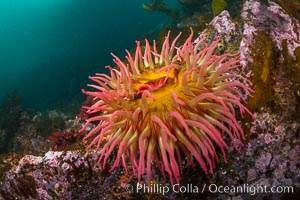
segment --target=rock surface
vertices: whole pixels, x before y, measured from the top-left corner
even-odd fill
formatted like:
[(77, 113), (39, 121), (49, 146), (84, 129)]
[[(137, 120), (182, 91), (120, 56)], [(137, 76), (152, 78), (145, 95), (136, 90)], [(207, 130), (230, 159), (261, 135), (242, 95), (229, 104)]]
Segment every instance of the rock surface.
[[(154, 183), (159, 189), (168, 188), (169, 192), (163, 195), (161, 190), (143, 191), (137, 191), (137, 179), (133, 176), (127, 175), (120, 169), (109, 172), (101, 169), (95, 165), (99, 152), (82, 153), (84, 149), (65, 151), (49, 151), (42, 156), (26, 155), (17, 162), (10, 156), (5, 157), (1, 162), (9, 163), (13, 166), (10, 170), (5, 172), (0, 184), (0, 197), (6, 199), (144, 199), (201, 199), (289, 199), (296, 198), (300, 189), (300, 67), (300, 22), (274, 1), (262, 1), (246, 0), (243, 5), (242, 13), (239, 19), (231, 19), (229, 12), (224, 11), (209, 24), (209, 28), (200, 33), (213, 36), (220, 34), (224, 36), (224, 51), (230, 51), (231, 48), (240, 50), (242, 69), (240, 73), (244, 73), (251, 77), (256, 92), (249, 102), (250, 109), (255, 113), (256, 119), (253, 121), (249, 119), (243, 120), (242, 123), (248, 138), (238, 152), (230, 150), (228, 154), (228, 164), (220, 163), (214, 174), (207, 176), (184, 165), (181, 184), (182, 192), (177, 192), (160, 177), (154, 177)], [(260, 186), (265, 186), (268, 191), (273, 187), (277, 191), (269, 192), (253, 190)], [(224, 186), (219, 192), (214, 192), (215, 186)], [(224, 192), (225, 186), (229, 186), (230, 191)], [(235, 190), (240, 186), (245, 190), (239, 191)], [(0, 167), (5, 165), (0, 162)]]

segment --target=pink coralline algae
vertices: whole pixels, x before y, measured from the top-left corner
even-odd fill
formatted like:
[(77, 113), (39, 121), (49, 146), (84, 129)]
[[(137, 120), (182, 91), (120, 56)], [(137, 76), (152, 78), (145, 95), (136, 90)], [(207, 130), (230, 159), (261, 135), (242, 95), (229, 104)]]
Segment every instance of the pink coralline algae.
[[(104, 182), (102, 180), (105, 175), (91, 165), (96, 162), (94, 154), (98, 152), (91, 152), (88, 156), (84, 156), (78, 151), (69, 151), (65, 152), (61, 151), (49, 151), (43, 156), (37, 156), (27, 155), (20, 159), (18, 165), (14, 167), (9, 171), (5, 173), (3, 181), (0, 185), (0, 198), (11, 199), (41, 199), (45, 200), (58, 199), (91, 199), (91, 196), (96, 195), (98, 199), (107, 198), (108, 190), (115, 179), (111, 178)], [(98, 187), (99, 191), (95, 191), (94, 187)], [(86, 192), (93, 188), (94, 191)], [(111, 177), (115, 176), (113, 173)]]
[(231, 18), (229, 12), (226, 10), (224, 10), (210, 22), (210, 25), (214, 27), (217, 31), (219, 33), (225, 34), (227, 35), (231, 35), (235, 34), (236, 29), (236, 24), (232, 22), (230, 18)]
[(261, 31), (267, 33), (270, 38), (275, 42), (276, 48), (282, 51), (282, 42), (286, 39), (289, 53), (292, 56), (294, 56), (294, 50), (300, 46), (299, 36), (300, 34), (300, 22), (296, 19), (289, 16), (284, 9), (277, 4), (272, 1), (268, 0), (268, 6), (258, 1), (252, 0), (254, 1), (246, 1), (243, 8), (242, 17), (244, 20), (244, 25), (243, 38), (240, 47), (242, 63), (245, 67), (247, 62), (251, 62), (253, 61), (250, 54), (251, 45), (253, 44), (257, 35)]
[[(254, 187), (258, 185), (269, 188), (272, 186), (279, 187), (289, 186), (293, 188), (294, 193), (295, 193), (300, 184), (299, 179), (300, 181), (300, 140), (298, 134), (300, 129), (299, 120), (286, 121), (286, 120), (275, 114), (268, 113), (267, 110), (261, 110), (261, 113), (256, 113), (256, 118), (252, 124), (250, 140), (241, 151), (239, 155), (234, 155), (234, 160), (240, 160), (237, 162), (233, 162), (227, 169), (228, 172), (233, 173), (231, 175), (219, 173), (216, 179), (231, 185), (238, 185), (244, 183)], [(221, 194), (218, 199), (225, 199), (234, 197), (244, 199), (251, 198), (250, 193), (236, 193), (231, 195)], [(283, 193), (260, 193), (255, 195), (262, 198), (273, 197), (279, 198), (285, 194)], [(280, 135), (280, 140), (265, 141), (266, 135), (273, 137)]]
[(272, 154), (268, 152), (263, 154), (262, 154), (260, 158), (260, 159), (257, 160), (255, 166), (261, 173), (265, 173), (267, 170), (268, 166), (269, 166), (272, 159)]

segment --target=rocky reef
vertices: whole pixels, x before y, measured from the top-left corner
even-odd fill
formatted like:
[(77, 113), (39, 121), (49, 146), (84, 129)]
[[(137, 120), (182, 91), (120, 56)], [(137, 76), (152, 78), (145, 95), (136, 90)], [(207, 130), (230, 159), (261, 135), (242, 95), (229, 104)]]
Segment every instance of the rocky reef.
[[(1, 154), (0, 165), (0, 199), (158, 199), (230, 199), (234, 200), (245, 199), (296, 199), (300, 192), (300, 21), (298, 13), (300, 6), (300, 1), (262, 0), (248, 0), (236, 6), (242, 7), (241, 14), (232, 17), (230, 12), (225, 10), (206, 24), (201, 19), (201, 15), (183, 18), (177, 24), (173, 32), (182, 31), (185, 35), (189, 31), (184, 25), (192, 26), (198, 31), (199, 35), (206, 35), (207, 40), (211, 39), (218, 35), (222, 35), (222, 40), (218, 48), (219, 53), (241, 51), (241, 68), (239, 72), (245, 75), (252, 81), (255, 91), (253, 98), (249, 98), (247, 106), (255, 115), (255, 119), (246, 118), (240, 120), (247, 137), (243, 146), (236, 151), (232, 148), (227, 155), (228, 163), (220, 162), (214, 174), (206, 176), (200, 170), (194, 171), (184, 160), (181, 183), (180, 187), (176, 188), (165, 182), (163, 177), (153, 177), (153, 183), (150, 187), (141, 189), (135, 175), (127, 174), (121, 168), (110, 172), (106, 169), (102, 170), (96, 163), (99, 153), (98, 151), (85, 152), (86, 143), (81, 141), (82, 136), (78, 131), (85, 119), (84, 113), (80, 113), (75, 120), (71, 120), (62, 113), (58, 112), (51, 112), (43, 114), (24, 112), (21, 106), (10, 107), (8, 103), (3, 106), (4, 113), (7, 109), (16, 115), (11, 124), (13, 128), (5, 127), (0, 122), (0, 144), (4, 145), (3, 141), (9, 141), (11, 147), (6, 147), (6, 154)], [(7, 133), (12, 133), (12, 138), (8, 139)], [(45, 127), (52, 128), (45, 131)], [(86, 103), (93, 101), (89, 99)], [(14, 150), (18, 147), (20, 151)]]

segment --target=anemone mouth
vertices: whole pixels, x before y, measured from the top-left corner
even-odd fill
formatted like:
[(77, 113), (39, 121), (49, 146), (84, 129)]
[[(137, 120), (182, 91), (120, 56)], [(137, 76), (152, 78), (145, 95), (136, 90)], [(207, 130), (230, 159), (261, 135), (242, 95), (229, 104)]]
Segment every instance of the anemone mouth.
[(151, 92), (157, 91), (165, 87), (169, 86), (174, 85), (175, 81), (175, 79), (167, 77), (163, 77), (163, 78), (156, 79), (151, 81), (149, 81), (139, 86), (138, 91), (135, 92), (135, 96), (140, 97), (142, 96), (143, 91), (147, 90)]
[(133, 87), (136, 88), (134, 94), (134, 99), (132, 100), (136, 100), (142, 97), (143, 92), (149, 92), (155, 96), (155, 94), (168, 90), (171, 91), (171, 90), (176, 88), (177, 86), (178, 81), (178, 76), (177, 69), (173, 68), (165, 72), (159, 69), (160, 70), (152, 71), (143, 71), (139, 78), (137, 80), (133, 80)]

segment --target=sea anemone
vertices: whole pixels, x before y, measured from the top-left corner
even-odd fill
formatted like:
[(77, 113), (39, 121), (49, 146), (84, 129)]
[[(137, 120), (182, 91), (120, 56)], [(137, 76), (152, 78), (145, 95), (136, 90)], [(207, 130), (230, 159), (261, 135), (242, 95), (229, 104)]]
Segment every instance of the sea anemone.
[(114, 154), (110, 171), (118, 167), (121, 160), (126, 172), (128, 172), (127, 164), (131, 163), (132, 172), (137, 175), (139, 182), (146, 171), (148, 182), (150, 184), (153, 167), (158, 168), (164, 176), (166, 171), (172, 185), (180, 182), (180, 175), (182, 171), (182, 164), (185, 158), (188, 164), (194, 167), (194, 162), (197, 162), (205, 174), (212, 173), (218, 158), (218, 151), (221, 151), (226, 163), (226, 151), (231, 145), (237, 148), (237, 142), (245, 139), (244, 133), (237, 119), (246, 112), (252, 115), (250, 111), (244, 106), (246, 96), (250, 96), (253, 91), (250, 87), (251, 83), (248, 79), (238, 74), (239, 62), (239, 54), (231, 54), (215, 55), (215, 51), (221, 37), (216, 38), (210, 45), (205, 44), (203, 36), (197, 42), (193, 43), (193, 32), (191, 28), (191, 33), (182, 46), (177, 47), (177, 42), (180, 34), (169, 44), (170, 31), (166, 36), (159, 54), (154, 40), (152, 49), (147, 39), (143, 49), (138, 41), (136, 42), (137, 46), (134, 57), (128, 50), (125, 63), (112, 53), (117, 68), (107, 67), (110, 72), (110, 76), (106, 74), (97, 74), (89, 78), (96, 84), (87, 84), (97, 91), (82, 91), (88, 95), (94, 97), (94, 104), (86, 108), (88, 114), (98, 113), (98, 115), (89, 118), (81, 130), (82, 132), (90, 123), (97, 124), (83, 139), (90, 142), (86, 150), (101, 149), (98, 162), (104, 169), (108, 160)]

